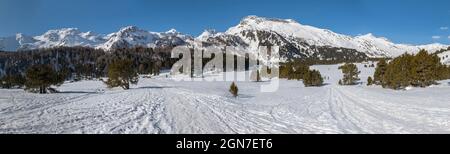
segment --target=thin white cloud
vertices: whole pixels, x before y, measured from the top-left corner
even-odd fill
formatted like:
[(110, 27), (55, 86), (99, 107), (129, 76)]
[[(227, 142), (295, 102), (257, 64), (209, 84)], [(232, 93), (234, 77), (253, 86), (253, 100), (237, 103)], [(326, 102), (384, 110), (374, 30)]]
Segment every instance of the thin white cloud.
[(448, 30), (450, 28), (448, 27), (440, 27), (440, 30)]
[(450, 39), (450, 36), (448, 36), (448, 39)]
[(440, 39), (442, 37), (440, 36), (432, 36), (432, 39)]

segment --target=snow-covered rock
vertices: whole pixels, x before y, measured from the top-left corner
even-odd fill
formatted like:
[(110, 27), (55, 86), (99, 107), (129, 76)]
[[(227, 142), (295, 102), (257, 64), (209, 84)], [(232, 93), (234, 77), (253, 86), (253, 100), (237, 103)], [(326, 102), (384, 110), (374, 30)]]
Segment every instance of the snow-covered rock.
[(441, 57), (441, 61), (443, 64), (450, 65), (450, 50), (446, 51), (445, 51), (439, 54), (438, 55), (440, 59)]

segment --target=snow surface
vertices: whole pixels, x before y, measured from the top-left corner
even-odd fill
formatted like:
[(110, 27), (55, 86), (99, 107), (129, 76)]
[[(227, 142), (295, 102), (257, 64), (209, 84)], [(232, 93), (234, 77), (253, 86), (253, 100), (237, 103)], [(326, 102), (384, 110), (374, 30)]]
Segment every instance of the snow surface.
[[(229, 82), (200, 82), (176, 81), (166, 74), (151, 79), (141, 78), (140, 82), (129, 90), (113, 89), (108, 89), (99, 81), (84, 81), (64, 84), (57, 89), (63, 93), (42, 95), (27, 93), (22, 90), (0, 90), (0, 133), (183, 133), (299, 133), (450, 133), (450, 81), (440, 81), (441, 85), (434, 86), (427, 88), (413, 88), (409, 90), (397, 91), (386, 89), (376, 86), (365, 86), (365, 82), (355, 86), (340, 86), (336, 84), (341, 75), (337, 69), (338, 65), (320, 65), (312, 68), (320, 70), (325, 78), (326, 86), (305, 88), (301, 81), (293, 81), (281, 80), (279, 91), (272, 93), (261, 93), (259, 88), (268, 82), (237, 82), (239, 89), (239, 98), (233, 98), (228, 92)], [(359, 68), (362, 72), (360, 77), (364, 82), (373, 72), (373, 68), (366, 68), (359, 64)], [(207, 75), (205, 79), (217, 78), (221, 76), (217, 75)], [(183, 76), (174, 76), (178, 78)]]

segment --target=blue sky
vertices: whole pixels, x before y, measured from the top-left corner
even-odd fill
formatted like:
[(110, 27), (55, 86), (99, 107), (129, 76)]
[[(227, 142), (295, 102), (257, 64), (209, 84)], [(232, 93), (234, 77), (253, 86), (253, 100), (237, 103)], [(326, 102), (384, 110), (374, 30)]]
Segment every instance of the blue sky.
[(303, 24), (329, 29), (339, 33), (353, 35), (372, 33), (378, 36), (384, 36), (397, 43), (422, 44), (438, 42), (450, 45), (450, 0), (444, 0), (0, 0), (0, 36), (9, 36), (19, 32), (31, 35), (41, 34), (49, 29), (76, 27), (83, 31), (93, 31), (99, 33), (109, 33), (117, 31), (121, 27), (132, 25), (151, 31), (165, 31), (174, 28), (181, 32), (196, 36), (206, 29), (211, 28), (220, 31), (224, 31), (228, 28), (235, 25), (244, 17), (248, 15), (254, 15), (268, 17), (293, 19)]

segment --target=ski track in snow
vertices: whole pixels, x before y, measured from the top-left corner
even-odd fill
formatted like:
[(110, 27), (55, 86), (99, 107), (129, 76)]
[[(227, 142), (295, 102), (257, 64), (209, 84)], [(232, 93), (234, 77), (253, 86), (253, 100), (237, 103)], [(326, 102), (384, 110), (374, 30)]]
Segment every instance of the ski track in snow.
[[(446, 86), (431, 87), (426, 89), (414, 89), (410, 91), (396, 91), (384, 89), (377, 87), (355, 86), (336, 86), (335, 79), (341, 77), (339, 73), (333, 72), (337, 66), (318, 66), (319, 70), (328, 76), (332, 76), (333, 80), (326, 81), (330, 85), (314, 88), (306, 88), (302, 86), (300, 81), (291, 81), (281, 80), (279, 92), (264, 94), (258, 92), (259, 85), (265, 83), (238, 83), (241, 95), (237, 98), (230, 97), (227, 93), (228, 83), (214, 82), (210, 83), (178, 82), (163, 78), (155, 79), (141, 79), (140, 83), (127, 91), (114, 89), (108, 90), (104, 93), (96, 93), (94, 89), (105, 88), (100, 82), (88, 81), (65, 84), (60, 89), (69, 91), (66, 93), (41, 95), (37, 94), (26, 93), (21, 90), (0, 90), (0, 133), (105, 133), (109, 134), (136, 133), (164, 134), (169, 133), (225, 133), (229, 134), (252, 133), (427, 133), (450, 133), (450, 107), (449, 98), (450, 87)], [(77, 92), (80, 88), (85, 90)]]

